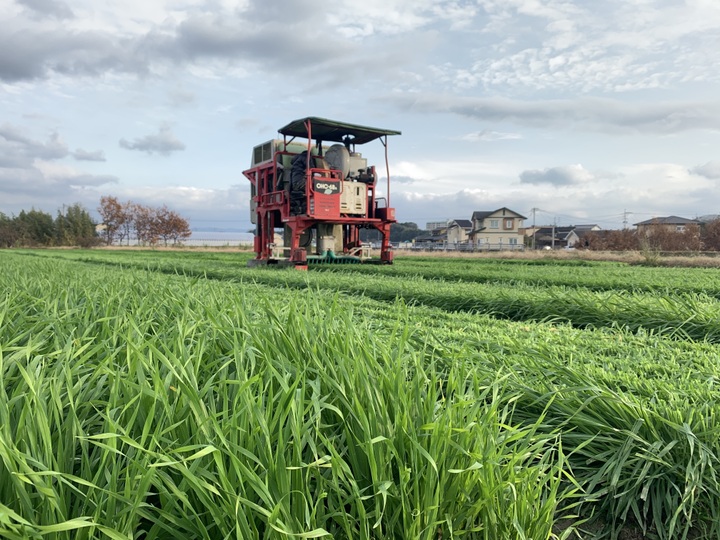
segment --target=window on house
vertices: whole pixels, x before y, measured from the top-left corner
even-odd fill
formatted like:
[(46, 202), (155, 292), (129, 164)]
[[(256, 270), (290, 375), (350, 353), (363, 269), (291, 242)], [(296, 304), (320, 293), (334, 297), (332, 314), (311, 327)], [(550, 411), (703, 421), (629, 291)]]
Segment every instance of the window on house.
[(513, 228), (514, 222), (513, 224), (513, 219), (505, 219), (504, 222), (504, 228), (507, 230), (512, 230)]
[(491, 219), (490, 222), (490, 228), (493, 229), (498, 229), (499, 227), (499, 220), (497, 219)]
[(683, 225), (677, 225), (676, 228), (676, 232), (684, 232), (685, 230), (685, 226)]
[(517, 245), (517, 238), (510, 238), (509, 240), (509, 244), (512, 245)]

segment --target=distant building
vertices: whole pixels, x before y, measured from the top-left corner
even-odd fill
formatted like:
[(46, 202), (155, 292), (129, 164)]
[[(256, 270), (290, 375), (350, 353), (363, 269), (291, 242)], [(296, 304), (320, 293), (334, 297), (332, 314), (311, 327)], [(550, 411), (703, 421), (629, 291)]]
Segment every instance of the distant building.
[(697, 227), (701, 225), (700, 220), (689, 219), (677, 216), (670, 216), (666, 217), (657, 217), (634, 224), (637, 229), (638, 235), (650, 236), (654, 231), (663, 230), (670, 232), (685, 232), (690, 227)]
[(447, 228), (447, 240), (449, 244), (467, 244), (469, 240), (469, 237), (473, 229), (473, 225), (471, 220), (463, 219), (456, 219), (449, 222)]
[(595, 224), (582, 224), (580, 225), (575, 225), (574, 231), (578, 238), (578, 239), (572, 247), (586, 247), (588, 244), (588, 234), (593, 233), (597, 233), (603, 230), (599, 225)]
[(415, 238), (415, 247), (426, 249), (443, 249), (467, 251), (480, 250), (503, 250), (524, 249), (523, 234), (521, 226), (526, 217), (505, 207), (496, 210), (486, 211), (475, 211), (470, 220), (464, 219), (454, 219), (442, 222), (427, 222), (429, 232)]
[(429, 248), (445, 247), (448, 241), (447, 226), (444, 225), (441, 227), (430, 230), (427, 234), (420, 235), (413, 240), (416, 247)]
[(427, 222), (426, 225), (425, 229), (429, 231), (437, 230), (438, 229), (445, 228), (448, 226), (449, 220), (445, 220), (443, 221), (439, 221)]
[(475, 211), (472, 215), (472, 229), (468, 236), (470, 242), (476, 249), (524, 249), (524, 235), (521, 230), (522, 222), (526, 217), (505, 207), (495, 210), (489, 211)]
[(548, 247), (553, 248), (568, 248), (573, 247), (578, 242), (579, 238), (573, 226), (545, 226), (536, 228), (534, 236), (535, 241), (534, 246), (539, 249)]
[(573, 226), (576, 233), (579, 235), (583, 233), (599, 231), (603, 228), (596, 224), (579, 224)]
[(535, 248), (571, 248), (583, 245), (583, 239), (591, 232), (601, 231), (601, 227), (595, 224), (582, 224), (584, 225), (556, 226), (547, 225), (531, 228), (527, 228), (525, 233), (530, 245), (533, 245), (533, 238)]

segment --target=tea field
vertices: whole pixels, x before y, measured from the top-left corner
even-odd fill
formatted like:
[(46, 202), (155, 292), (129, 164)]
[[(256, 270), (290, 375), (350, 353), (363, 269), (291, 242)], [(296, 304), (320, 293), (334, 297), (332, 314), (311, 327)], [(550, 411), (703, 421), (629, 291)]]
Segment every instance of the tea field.
[(248, 253), (99, 250), (8, 250), (0, 252), (0, 538), (222, 539), (383, 539), (720, 538), (720, 297), (720, 274), (714, 269), (651, 268), (593, 261), (399, 258), (393, 266), (327, 266), (305, 272), (247, 268)]

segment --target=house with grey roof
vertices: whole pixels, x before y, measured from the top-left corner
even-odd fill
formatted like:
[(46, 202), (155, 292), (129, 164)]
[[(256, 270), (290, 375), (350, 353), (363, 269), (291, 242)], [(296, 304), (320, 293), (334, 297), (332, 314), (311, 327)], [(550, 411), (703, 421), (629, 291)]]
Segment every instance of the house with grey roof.
[(578, 246), (582, 246), (585, 238), (589, 233), (600, 231), (601, 227), (595, 224), (580, 224), (582, 225), (559, 226), (546, 225), (527, 228), (525, 230), (525, 235), (530, 239), (529, 244), (533, 245), (537, 248), (572, 248)]
[(449, 244), (468, 244), (469, 240), (469, 236), (473, 229), (473, 225), (471, 220), (463, 219), (456, 219), (449, 222), (447, 228), (447, 240)]
[(657, 217), (634, 224), (636, 228), (638, 235), (645, 236), (651, 235), (654, 231), (663, 230), (670, 232), (685, 232), (688, 228), (699, 227), (702, 223), (698, 220), (685, 218), (677, 216), (668, 216), (666, 217)]
[(548, 247), (555, 248), (573, 247), (580, 239), (573, 226), (542, 226), (536, 227), (534, 231), (535, 247), (540, 249)]
[(468, 236), (469, 242), (477, 249), (524, 249), (524, 234), (521, 230), (523, 221), (526, 217), (506, 207), (490, 211), (474, 211), (471, 218), (472, 228)]
[(413, 241), (414, 245), (419, 248), (427, 248), (431, 249), (440, 247), (444, 248), (448, 242), (448, 231), (447, 227), (440, 227), (431, 230), (426, 233), (416, 237)]

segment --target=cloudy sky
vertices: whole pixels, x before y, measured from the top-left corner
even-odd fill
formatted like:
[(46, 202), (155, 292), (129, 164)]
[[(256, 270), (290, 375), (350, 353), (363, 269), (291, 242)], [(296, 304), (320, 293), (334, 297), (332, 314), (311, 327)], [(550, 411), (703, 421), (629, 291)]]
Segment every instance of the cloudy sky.
[[(253, 146), (276, 136), (277, 129), (298, 117), (317, 116), (403, 131), (402, 136), (390, 138), (392, 200), (401, 221), (425, 222), (470, 217), (472, 211), (508, 207), (540, 223), (598, 223), (607, 229), (665, 214), (692, 217), (720, 212), (720, 2), (713, 0), (403, 0), (0, 0), (0, 212), (10, 215), (32, 207), (54, 213), (64, 204), (80, 202), (94, 211), (102, 194), (172, 208), (189, 218), (193, 228), (249, 229), (248, 184), (241, 172), (248, 167)], [(361, 149), (371, 162), (381, 166), (382, 146), (377, 142)]]

